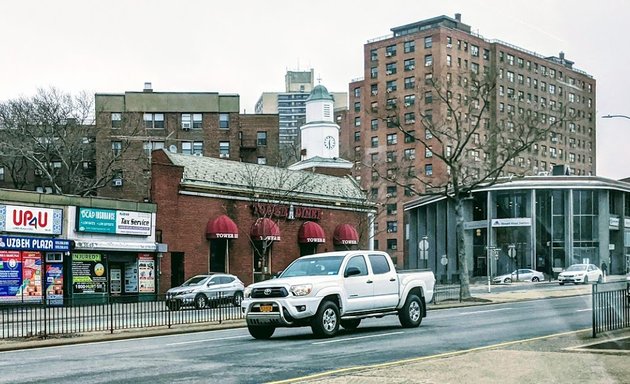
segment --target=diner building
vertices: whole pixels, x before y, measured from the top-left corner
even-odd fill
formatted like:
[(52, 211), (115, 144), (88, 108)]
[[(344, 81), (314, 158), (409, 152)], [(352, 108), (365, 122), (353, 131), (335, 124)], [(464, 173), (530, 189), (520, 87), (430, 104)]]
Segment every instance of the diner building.
[(367, 247), (370, 229), (368, 216), (373, 214), (373, 206), (367, 202), (364, 193), (352, 177), (327, 175), (306, 170), (295, 170), (208, 157), (178, 154), (163, 150), (152, 151), (151, 201), (158, 205), (157, 231), (162, 241), (170, 248), (161, 259), (160, 291), (179, 285), (191, 276), (212, 272), (226, 272), (236, 275), (246, 284), (270, 278), (299, 256), (320, 252)]
[[(599, 266), (609, 274), (627, 273), (630, 267), (630, 183), (592, 176), (533, 176), (510, 180), (475, 190), (464, 200), (464, 244), (470, 277), (484, 277), (509, 273), (518, 268), (530, 268), (554, 277), (563, 269), (574, 263), (591, 263)], [(460, 272), (457, 265), (456, 218), (453, 203), (445, 197), (421, 197), (405, 205), (408, 253), (405, 263), (406, 268), (428, 268), (434, 271), (439, 282), (458, 282)]]

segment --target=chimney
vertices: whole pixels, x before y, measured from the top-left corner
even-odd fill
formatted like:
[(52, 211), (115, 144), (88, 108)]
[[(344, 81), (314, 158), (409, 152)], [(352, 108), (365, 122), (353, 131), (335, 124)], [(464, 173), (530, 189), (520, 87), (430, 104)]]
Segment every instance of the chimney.
[(151, 92), (153, 91), (151, 82), (145, 82), (143, 92)]
[(461, 13), (455, 13), (455, 19), (459, 22), (461, 22)]

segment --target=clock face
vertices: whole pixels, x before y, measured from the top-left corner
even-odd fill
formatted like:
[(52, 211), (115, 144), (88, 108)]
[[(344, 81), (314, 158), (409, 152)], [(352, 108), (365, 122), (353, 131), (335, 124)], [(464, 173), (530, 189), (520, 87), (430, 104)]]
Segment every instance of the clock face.
[(332, 136), (326, 136), (324, 140), (324, 144), (325, 148), (329, 149), (333, 149), (335, 147), (336, 143), (336, 141), (334, 137)]

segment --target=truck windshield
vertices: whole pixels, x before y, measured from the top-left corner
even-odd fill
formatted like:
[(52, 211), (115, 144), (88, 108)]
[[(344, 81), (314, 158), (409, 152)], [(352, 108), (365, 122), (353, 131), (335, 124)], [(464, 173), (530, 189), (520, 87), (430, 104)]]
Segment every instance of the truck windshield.
[(342, 256), (325, 256), (327, 257), (322, 257), (298, 259), (291, 264), (279, 277), (313, 276), (322, 275), (337, 275), (344, 257)]

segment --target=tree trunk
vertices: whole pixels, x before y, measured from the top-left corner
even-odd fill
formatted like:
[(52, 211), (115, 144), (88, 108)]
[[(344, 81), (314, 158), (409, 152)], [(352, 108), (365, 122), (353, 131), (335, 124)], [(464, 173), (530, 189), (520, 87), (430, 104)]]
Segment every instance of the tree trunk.
[(457, 256), (460, 279), (460, 291), (461, 299), (466, 299), (471, 298), (468, 265), (466, 258), (466, 254), (464, 236), (464, 221), (463, 202), (457, 194), (452, 200), (454, 200), (456, 216), (456, 229), (457, 251)]

